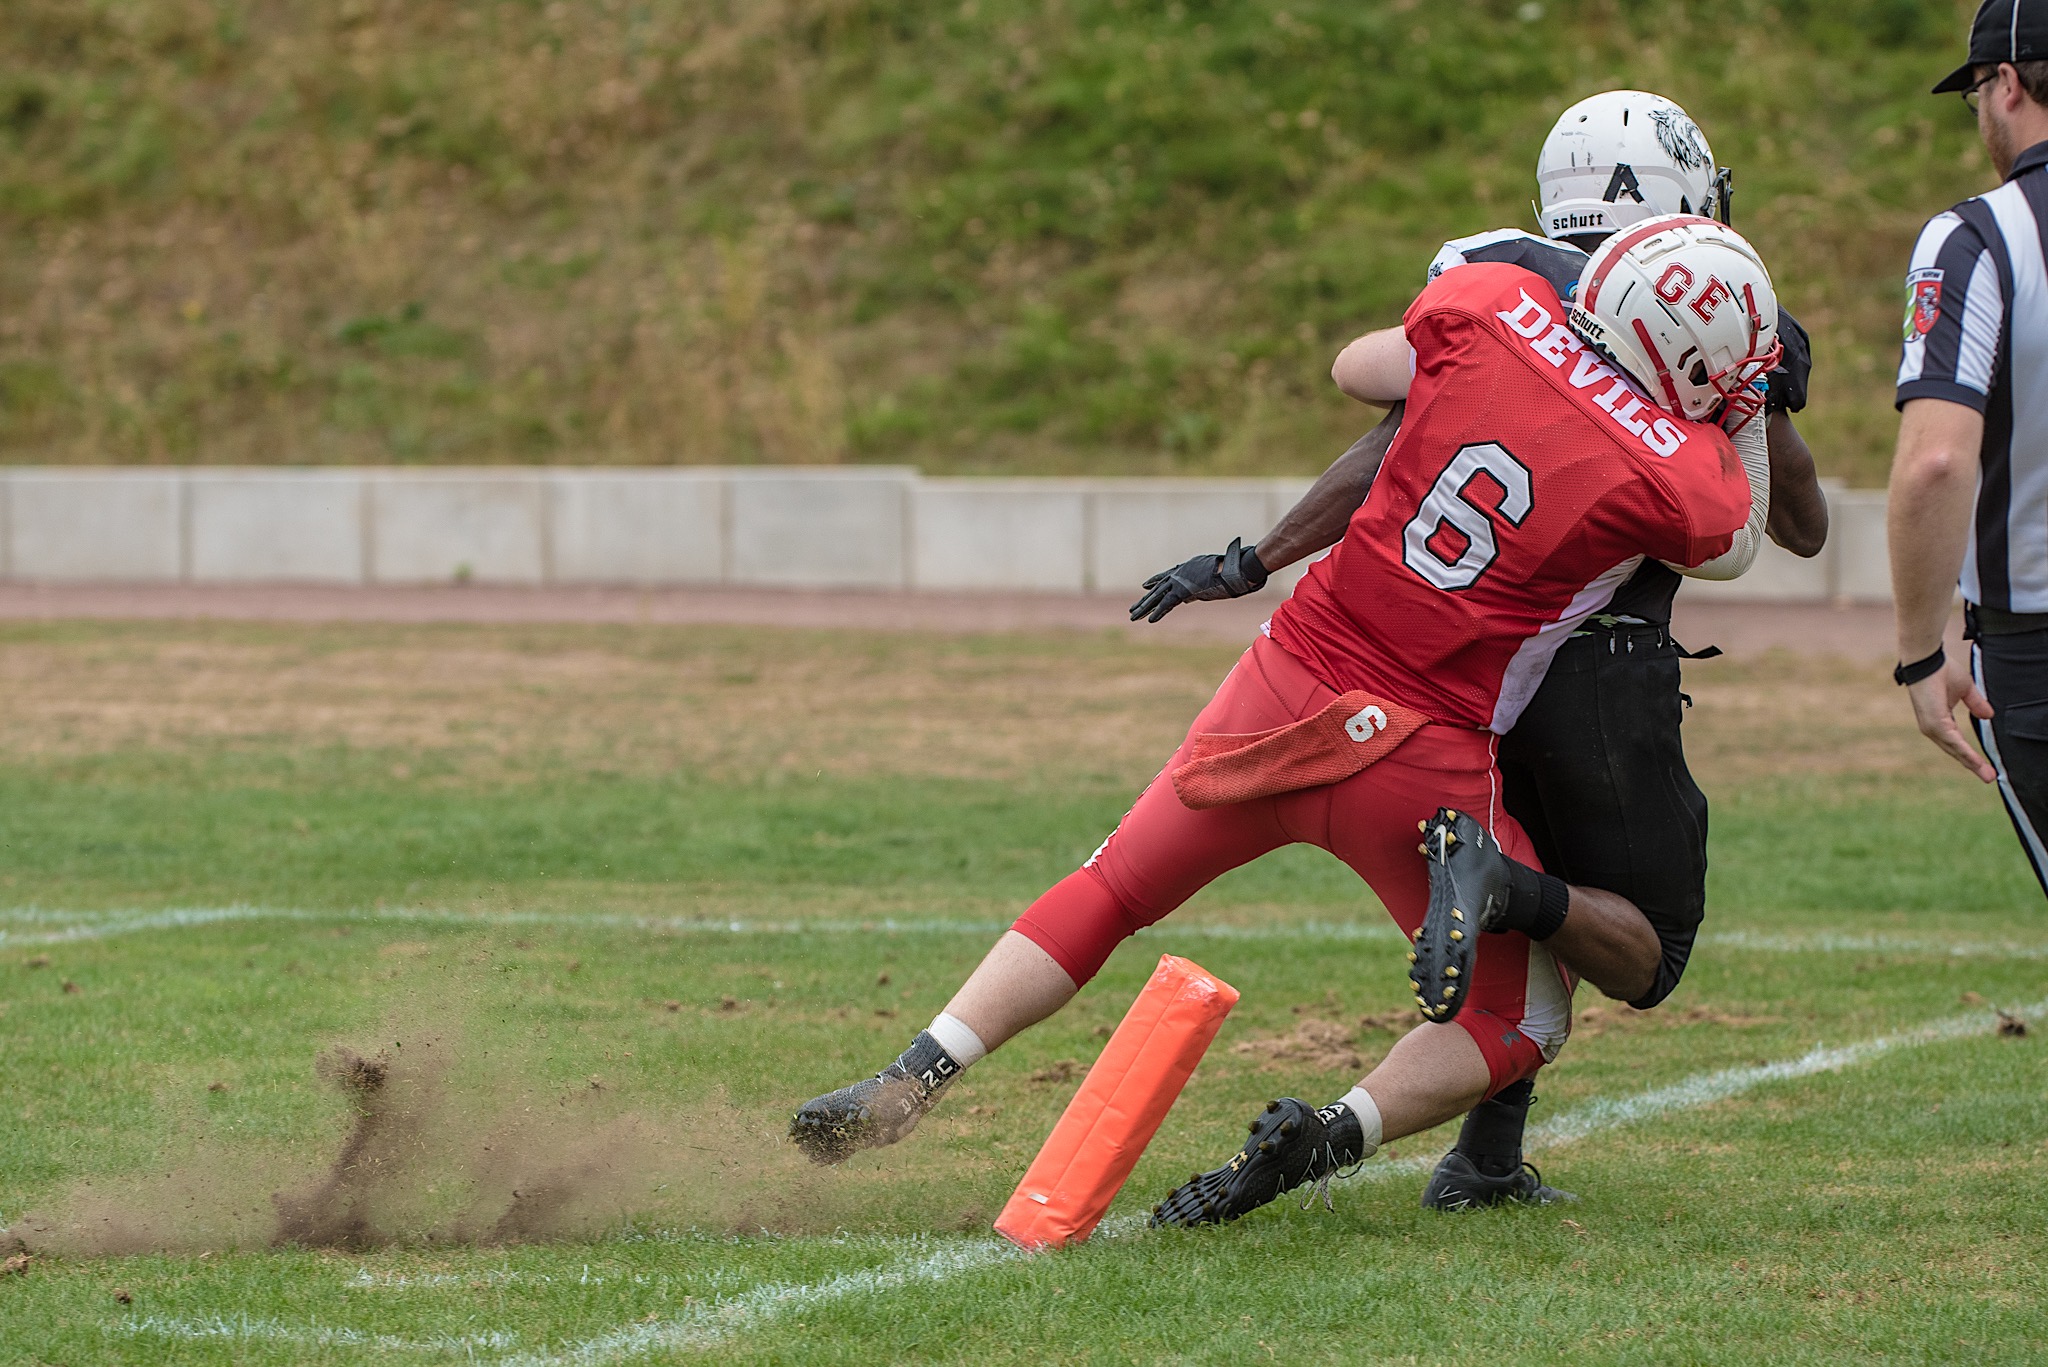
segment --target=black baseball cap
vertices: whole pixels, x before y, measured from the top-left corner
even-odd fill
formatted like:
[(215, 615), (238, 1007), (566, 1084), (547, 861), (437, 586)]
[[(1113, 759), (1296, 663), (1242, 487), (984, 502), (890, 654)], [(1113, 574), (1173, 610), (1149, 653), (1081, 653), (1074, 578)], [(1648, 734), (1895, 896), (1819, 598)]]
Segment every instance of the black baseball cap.
[(1984, 0), (1977, 12), (1971, 30), (1967, 61), (1933, 88), (1935, 94), (1966, 90), (1975, 83), (1974, 67), (2048, 59), (2048, 0)]

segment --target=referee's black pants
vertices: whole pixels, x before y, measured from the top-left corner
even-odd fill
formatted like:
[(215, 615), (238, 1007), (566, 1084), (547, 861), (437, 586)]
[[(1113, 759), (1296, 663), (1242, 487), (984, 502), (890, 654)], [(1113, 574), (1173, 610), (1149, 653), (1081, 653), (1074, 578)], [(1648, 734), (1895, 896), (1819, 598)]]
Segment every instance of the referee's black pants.
[(1660, 939), (1661, 961), (1651, 990), (1630, 1004), (1646, 1010), (1670, 995), (1687, 964), (1705, 908), (1707, 801), (1688, 771), (1681, 745), (1680, 651), (1663, 627), (1625, 625), (1576, 633), (1560, 648), (1539, 690), (1499, 748), (1504, 804), (1529, 835), (1546, 870), (1576, 885), (1611, 891), (1636, 903)]
[(1972, 718), (1980, 746), (1997, 771), (2000, 793), (2024, 851), (2043, 889), (2048, 894), (2048, 851), (2044, 851), (2043, 832), (2048, 832), (2048, 628), (2009, 632), (1981, 629), (1974, 610), (1970, 615), (1973, 678), (1996, 711), (1990, 723)]

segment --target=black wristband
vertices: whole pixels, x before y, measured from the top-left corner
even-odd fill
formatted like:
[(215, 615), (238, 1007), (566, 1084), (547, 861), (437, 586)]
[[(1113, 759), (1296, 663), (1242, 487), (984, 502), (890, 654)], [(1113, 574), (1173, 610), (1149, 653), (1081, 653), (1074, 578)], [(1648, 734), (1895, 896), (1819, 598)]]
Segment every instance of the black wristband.
[(1261, 590), (1265, 585), (1269, 576), (1253, 549), (1243, 546), (1241, 538), (1235, 538), (1218, 559), (1216, 578), (1231, 598), (1239, 597)]
[(1905, 686), (1919, 682), (1939, 672), (1946, 664), (1944, 648), (1938, 646), (1931, 654), (1918, 661), (1896, 665), (1892, 673), (1896, 685)]
[(1240, 568), (1255, 590), (1262, 589), (1270, 578), (1270, 573), (1259, 558), (1255, 547), (1244, 548), (1240, 561)]

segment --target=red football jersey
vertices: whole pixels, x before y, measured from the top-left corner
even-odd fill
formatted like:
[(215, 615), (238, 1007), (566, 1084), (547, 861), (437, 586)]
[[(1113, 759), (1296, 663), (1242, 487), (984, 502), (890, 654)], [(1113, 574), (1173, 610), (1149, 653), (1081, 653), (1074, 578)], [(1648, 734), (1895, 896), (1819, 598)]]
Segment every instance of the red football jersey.
[(1610, 599), (1646, 556), (1693, 567), (1727, 551), (1750, 511), (1750, 492), (1740, 459), (1719, 427), (1674, 419), (1571, 332), (1558, 296), (1541, 276), (1509, 265), (1475, 264), (1442, 274), (1421, 293), (1403, 320), (1417, 363), (1401, 431), (1339, 546), (1311, 569), (1269, 624), (1274, 638), (1338, 691), (1361, 689), (1416, 707), (1440, 722), (1504, 733), (1513, 726), (1564, 639)]

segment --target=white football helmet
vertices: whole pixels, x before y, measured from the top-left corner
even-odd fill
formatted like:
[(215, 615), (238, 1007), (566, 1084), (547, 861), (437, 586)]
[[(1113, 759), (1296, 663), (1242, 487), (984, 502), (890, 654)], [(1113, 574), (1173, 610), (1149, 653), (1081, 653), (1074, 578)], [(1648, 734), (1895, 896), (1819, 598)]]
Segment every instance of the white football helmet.
[(1778, 305), (1768, 271), (1751, 245), (1727, 225), (1696, 216), (1675, 215), (1646, 220), (1604, 242), (1585, 267), (1570, 316), (1572, 326), (1591, 346), (1637, 381), (1667, 412), (1694, 421), (1721, 415), (1729, 431), (1738, 430), (1762, 409), (1764, 376), (1777, 364), (1783, 350), (1777, 339)]
[(1595, 95), (1570, 107), (1561, 115), (1542, 145), (1537, 166), (1539, 201), (1535, 208), (1544, 234), (1553, 239), (1613, 233), (1652, 217), (1680, 212), (1729, 221), (1730, 173), (1717, 169), (1707, 139), (1681, 107), (1660, 95), (1623, 89)]

